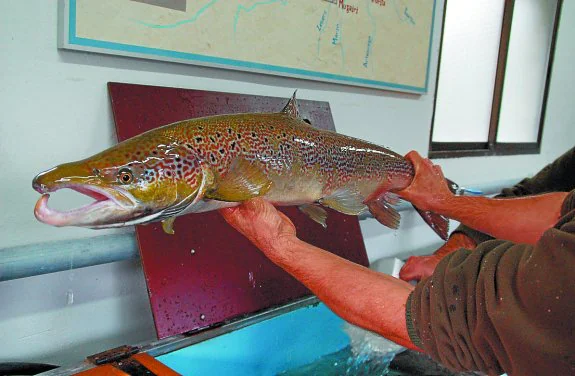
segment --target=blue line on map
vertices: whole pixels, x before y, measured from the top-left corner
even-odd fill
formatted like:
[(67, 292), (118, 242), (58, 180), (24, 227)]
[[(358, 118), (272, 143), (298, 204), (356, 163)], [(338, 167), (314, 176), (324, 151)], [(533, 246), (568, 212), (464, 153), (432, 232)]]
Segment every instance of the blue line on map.
[(268, 5), (280, 2), (279, 3), (284, 6), (287, 5), (287, 0), (266, 0), (268, 1), (263, 1), (257, 2), (250, 6), (251, 7), (246, 7), (242, 5), (239, 5), (237, 9), (235, 14), (233, 28), (234, 34), (234, 38), (235, 36), (237, 28), (237, 24), (239, 20), (240, 13), (243, 11), (247, 13), (249, 13), (256, 9), (258, 6), (263, 5)]
[(111, 50), (123, 52), (130, 55), (149, 58), (160, 57), (186, 62), (193, 61), (199, 64), (207, 64), (230, 68), (246, 69), (263, 73), (281, 73), (304, 78), (318, 78), (333, 82), (367, 85), (383, 89), (388, 88), (406, 90), (423, 94), (427, 92), (429, 81), (429, 73), (431, 62), (432, 43), (434, 34), (435, 14), (437, 0), (434, 0), (432, 21), (429, 42), (426, 81), (423, 87), (395, 83), (315, 71), (265, 64), (191, 53), (126, 44), (79, 37), (76, 30), (77, 18), (76, 10), (77, 5), (76, 0), (69, 0), (68, 44), (89, 48), (92, 51), (97, 51), (104, 53)]
[(415, 22), (413, 18), (408, 12), (408, 8), (406, 7), (404, 11), (404, 15), (409, 22), (413, 25), (415, 25)]
[(331, 7), (331, 3), (329, 3), (326, 10), (325, 9), (323, 13), (319, 25), (318, 23), (317, 27), (319, 30), (317, 42), (317, 57), (319, 57), (320, 51), (321, 39), (324, 32), (327, 27), (329, 20), (329, 16)]
[[(409, 23), (413, 25), (415, 25), (415, 21), (412, 16), (408, 13), (408, 9), (404, 2), (400, 0), (392, 0), (394, 7), (395, 12), (399, 20), (403, 22)], [(401, 12), (398, 6), (397, 2), (401, 2), (401, 8), (403, 8), (403, 12)]]
[(367, 69), (368, 65), (372, 73), (373, 73), (373, 64), (369, 64), (369, 56), (371, 52), (371, 49), (375, 41), (376, 30), (376, 23), (375, 19), (372, 14), (370, 6), (371, 2), (370, 0), (366, 0), (366, 7), (368, 15), (371, 21), (372, 26), (372, 30), (371, 34), (368, 38), (368, 44), (366, 56), (365, 60), (364, 65)]
[(220, 0), (211, 0), (211, 1), (198, 10), (191, 18), (173, 23), (169, 24), (155, 24), (133, 19), (132, 21), (147, 27), (161, 29), (175, 28), (185, 24), (192, 23), (194, 22), (204, 13), (211, 7), (216, 4)]

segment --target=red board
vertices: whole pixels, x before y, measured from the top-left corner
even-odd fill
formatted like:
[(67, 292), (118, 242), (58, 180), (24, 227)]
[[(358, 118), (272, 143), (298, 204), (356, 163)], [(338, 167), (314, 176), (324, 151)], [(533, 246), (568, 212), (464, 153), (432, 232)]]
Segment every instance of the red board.
[[(218, 212), (180, 216), (175, 223), (175, 235), (165, 235), (159, 223), (137, 226), (136, 231), (158, 337), (161, 338), (210, 326), (311, 295), (304, 286), (270, 261), (255, 247), (226, 223)], [(159, 126), (186, 119), (218, 114), (252, 112), (276, 112), (282, 109), (288, 99), (117, 83), (108, 83), (118, 139), (122, 141)], [(362, 265), (369, 265), (357, 218), (329, 211), (328, 228), (324, 229), (294, 207), (280, 209), (293, 220), (301, 239)], [(328, 103), (302, 100), (299, 104), (300, 113), (316, 127), (335, 130)]]

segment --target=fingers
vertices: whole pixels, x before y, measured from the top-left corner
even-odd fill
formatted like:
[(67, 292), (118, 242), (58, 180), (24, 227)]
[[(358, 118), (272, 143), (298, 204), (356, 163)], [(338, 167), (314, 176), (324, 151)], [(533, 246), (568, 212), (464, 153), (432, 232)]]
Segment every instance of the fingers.
[(422, 161), (423, 159), (419, 153), (417, 151), (413, 150), (414, 151), (410, 151), (407, 155), (406, 153), (405, 158), (406, 159), (414, 164), (414, 165)]
[(408, 259), (401, 269), (399, 274), (399, 278), (407, 282), (414, 280), (419, 281), (421, 278), (421, 274), (417, 270), (417, 266), (418, 260), (412, 256), (408, 258)]

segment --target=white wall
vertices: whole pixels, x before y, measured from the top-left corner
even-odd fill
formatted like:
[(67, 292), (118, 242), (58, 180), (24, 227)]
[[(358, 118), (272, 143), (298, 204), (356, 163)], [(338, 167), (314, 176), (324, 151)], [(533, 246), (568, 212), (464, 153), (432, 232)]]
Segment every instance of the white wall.
[[(338, 132), (383, 144), (402, 154), (412, 149), (427, 153), (434, 89), (427, 95), (419, 97), (337, 85), (118, 57), (62, 51), (56, 49), (57, 6), (54, 0), (2, 0), (0, 5), (0, 170), (3, 174), (0, 189), (0, 248), (49, 240), (89, 237), (106, 233), (90, 230), (53, 228), (37, 222), (32, 213), (38, 194), (31, 189), (31, 180), (35, 174), (56, 164), (89, 155), (114, 143), (113, 125), (105, 82), (115, 81), (287, 97), (297, 87), (300, 98), (330, 101)], [(41, 360), (59, 363), (72, 361), (99, 350), (152, 337), (153, 329), (141, 269), (136, 262), (125, 262), (0, 283), (0, 360)], [(575, 59), (575, 52), (570, 41), (575, 35), (575, 2), (565, 2), (547, 114), (541, 155), (456, 159), (439, 161), (449, 177), (466, 185), (524, 176), (532, 173), (573, 145), (575, 139), (574, 110), (571, 88), (575, 87), (575, 74), (570, 63)], [(406, 213), (400, 231), (393, 232), (372, 221), (361, 222), (370, 260), (393, 254), (430, 250), (439, 243), (436, 237), (414, 213)], [(437, 27), (434, 37), (430, 82), (434, 83), (440, 31)], [(436, 25), (440, 25), (442, 9), (438, 9)]]

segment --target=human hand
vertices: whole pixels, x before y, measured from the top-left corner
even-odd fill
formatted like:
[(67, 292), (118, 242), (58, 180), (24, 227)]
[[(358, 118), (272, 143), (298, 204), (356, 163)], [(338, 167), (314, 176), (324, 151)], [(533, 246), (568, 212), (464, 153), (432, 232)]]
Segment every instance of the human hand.
[(413, 164), (415, 171), (415, 175), (413, 180), (409, 186), (403, 190), (395, 192), (400, 196), (422, 210), (431, 211), (441, 213), (441, 208), (445, 207), (454, 195), (450, 190), (440, 167), (433, 164), (429, 159), (425, 159), (419, 155), (416, 151), (411, 151), (404, 157)]
[(436, 267), (443, 258), (449, 254), (463, 248), (470, 250), (475, 249), (476, 245), (475, 241), (463, 233), (458, 232), (452, 234), (448, 241), (438, 249), (432, 255), (426, 256), (415, 256), (409, 257), (400, 271), (399, 275), (400, 279), (408, 282), (412, 280), (419, 281), (433, 274)]
[(419, 281), (432, 275), (436, 267), (439, 263), (442, 258), (435, 255), (429, 255), (427, 256), (413, 256), (409, 257), (401, 269), (399, 274), (399, 278), (407, 282), (414, 280)]
[(226, 221), (233, 227), (241, 233), (269, 257), (273, 259), (278, 253), (285, 249), (288, 249), (287, 245), (294, 240), (296, 240), (296, 230), (294, 225), (289, 218), (279, 211), (270, 203), (260, 198), (256, 198), (248, 201), (236, 207), (221, 209), (220, 212)]

